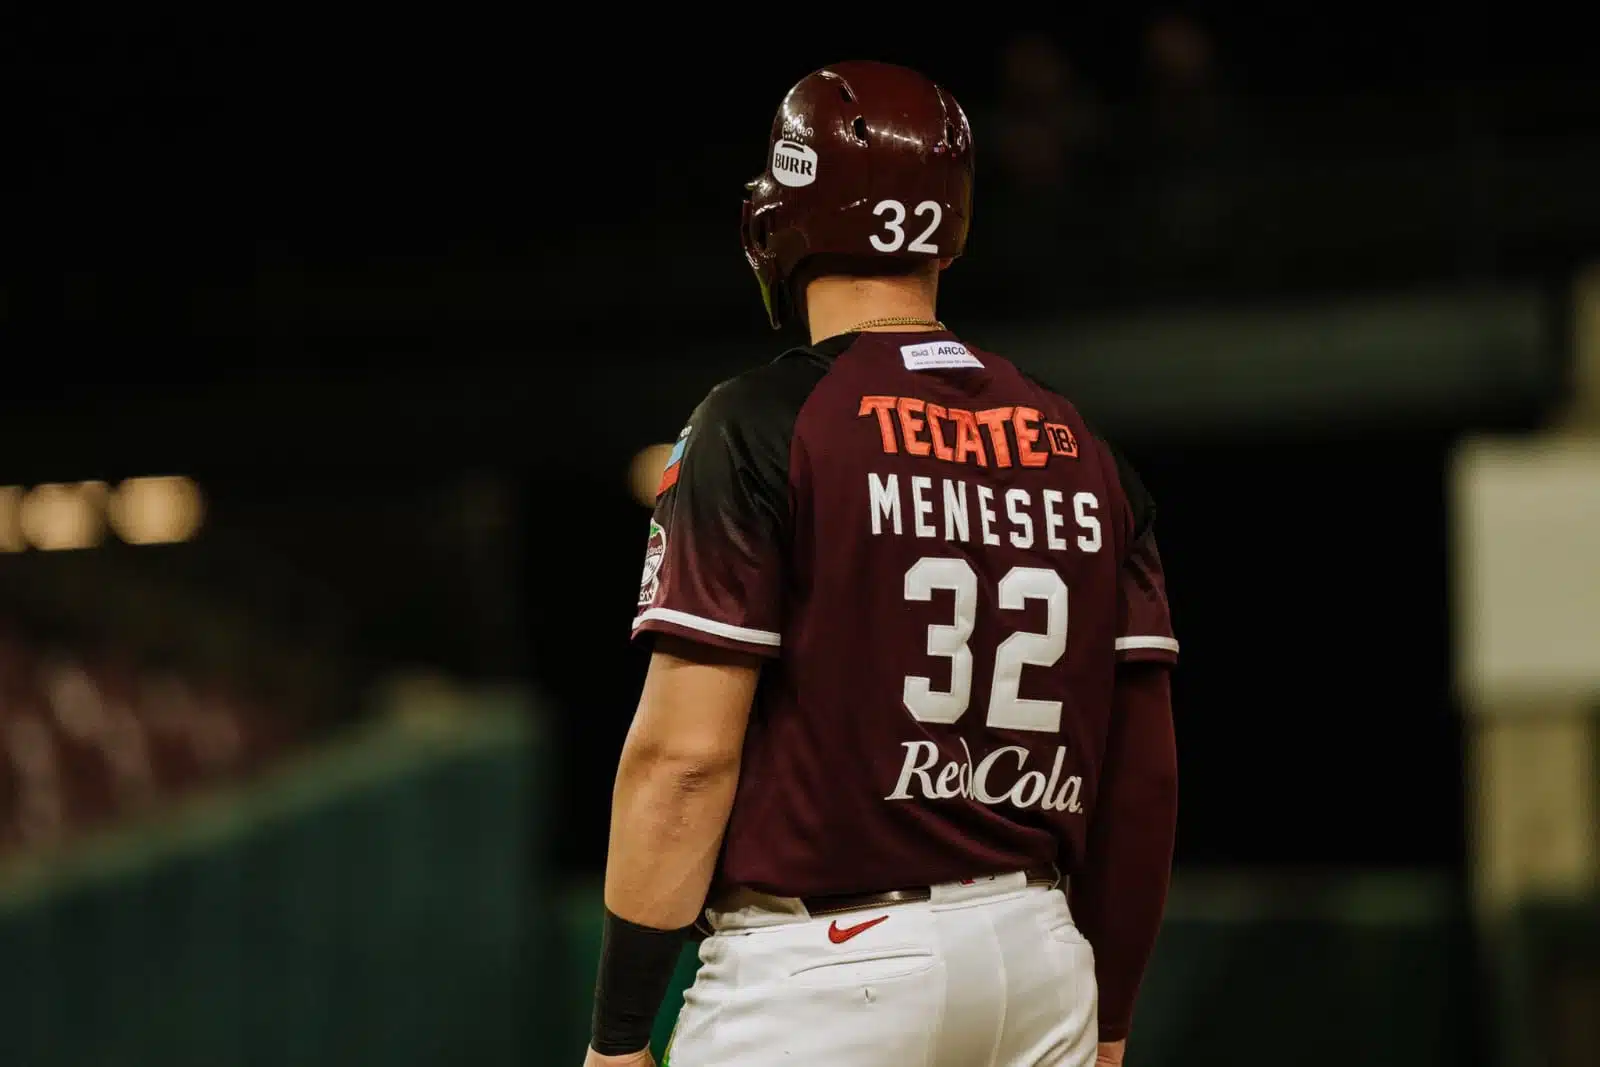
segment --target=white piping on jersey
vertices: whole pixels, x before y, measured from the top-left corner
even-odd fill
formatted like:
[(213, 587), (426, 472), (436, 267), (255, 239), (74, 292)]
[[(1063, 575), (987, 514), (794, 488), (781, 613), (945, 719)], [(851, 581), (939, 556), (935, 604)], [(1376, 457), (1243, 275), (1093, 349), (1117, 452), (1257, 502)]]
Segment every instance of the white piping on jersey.
[(655, 620), (676, 625), (721, 637), (769, 647), (780, 647), (782, 638), (779, 633), (736, 626), (673, 609), (656, 607), (647, 609), (634, 619), (632, 626), (635, 630), (646, 621)]
[(1180, 645), (1176, 639), (1158, 636), (1130, 636), (1116, 639), (1114, 645), (1115, 650), (1119, 651), (1141, 649), (1158, 649), (1178, 653)]

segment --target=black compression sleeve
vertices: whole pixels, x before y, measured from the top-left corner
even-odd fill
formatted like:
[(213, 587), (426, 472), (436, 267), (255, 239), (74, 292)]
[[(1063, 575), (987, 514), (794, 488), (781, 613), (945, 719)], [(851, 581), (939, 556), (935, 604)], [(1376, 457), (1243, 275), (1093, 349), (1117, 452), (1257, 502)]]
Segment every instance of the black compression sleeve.
[(604, 1055), (622, 1055), (639, 1051), (649, 1044), (654, 1023), (690, 928), (667, 931), (636, 924), (615, 915), (607, 908), (595, 997), (591, 1048)]

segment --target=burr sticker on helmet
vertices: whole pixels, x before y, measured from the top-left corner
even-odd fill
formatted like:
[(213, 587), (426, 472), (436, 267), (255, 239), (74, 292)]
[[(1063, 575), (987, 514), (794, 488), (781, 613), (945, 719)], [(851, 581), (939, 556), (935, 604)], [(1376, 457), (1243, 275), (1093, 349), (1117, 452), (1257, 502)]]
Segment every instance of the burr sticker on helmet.
[(815, 150), (808, 146), (791, 140), (783, 139), (775, 143), (771, 165), (772, 175), (777, 182), (788, 187), (801, 187), (811, 185), (816, 179), (818, 158)]

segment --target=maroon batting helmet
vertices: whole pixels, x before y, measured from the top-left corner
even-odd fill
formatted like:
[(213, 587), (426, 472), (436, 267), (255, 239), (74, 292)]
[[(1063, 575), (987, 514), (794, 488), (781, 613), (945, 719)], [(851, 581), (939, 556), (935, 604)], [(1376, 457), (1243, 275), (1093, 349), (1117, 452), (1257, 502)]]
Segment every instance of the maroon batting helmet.
[(970, 218), (974, 168), (971, 134), (966, 116), (951, 94), (914, 70), (882, 63), (855, 60), (826, 67), (800, 80), (784, 98), (772, 125), (765, 171), (748, 184), (743, 219), (743, 244), (775, 329), (783, 323), (783, 288), (804, 259), (818, 255), (908, 261), (959, 257), (964, 248)]

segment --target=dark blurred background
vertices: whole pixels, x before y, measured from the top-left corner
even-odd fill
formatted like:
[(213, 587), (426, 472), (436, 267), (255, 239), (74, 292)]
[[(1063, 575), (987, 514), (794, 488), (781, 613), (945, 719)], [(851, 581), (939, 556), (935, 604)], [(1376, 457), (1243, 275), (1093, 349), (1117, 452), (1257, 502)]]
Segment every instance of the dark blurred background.
[[(1600, 67), (1592, 35), (1527, 9), (1345, 5), (1316, 11), (1126, 5), (1114, 12), (901, 11), (524, 11), (492, 18), (438, 10), (288, 17), (134, 11), (20, 29), (0, 46), (9, 115), (1, 153), (9, 211), (0, 244), (0, 486), (0, 692), (7, 741), (0, 814), (19, 886), (3, 942), (60, 972), (48, 996), (12, 973), (11, 1064), (193, 1062), (460, 1062), (469, 1029), (481, 1062), (577, 1062), (583, 1027), (584, 969), (615, 761), (645, 665), (626, 642), (646, 526), (634, 482), (712, 384), (790, 343), (769, 330), (735, 236), (742, 182), (760, 170), (771, 113), (789, 84), (826, 62), (862, 56), (912, 64), (949, 87), (969, 111), (978, 148), (977, 202), (968, 254), (946, 275), (940, 314), (964, 337), (1051, 379), (1131, 455), (1153, 492), (1184, 662), (1175, 681), (1184, 794), (1174, 906), (1129, 1063), (1600, 1063), (1600, 955), (1546, 964), (1548, 944), (1593, 944), (1588, 902), (1500, 950), (1514, 891), (1484, 891), (1474, 714), (1461, 690), (1452, 480), (1463, 439), (1533, 435), (1582, 398), (1583, 272), (1600, 254)], [(223, 830), (172, 832), (183, 818), (293, 836), (294, 803), (256, 810), (300, 776), (387, 784), (359, 805), (395, 846), (371, 892), (392, 903), (392, 923), (332, 964), (306, 949), (272, 974), (385, 973), (356, 1023), (265, 1044), (217, 1018), (260, 999), (262, 947), (346, 922), (307, 903), (290, 915), (248, 849), (219, 893), (235, 923), (202, 930), (200, 890), (139, 890), (101, 874), (96, 904), (145, 949), (143, 989), (182, 967), (148, 946), (182, 944), (192, 965), (225, 943), (234, 1006), (124, 1019), (80, 977), (117, 972), (104, 939), (67, 951), (60, 909), (86, 892), (80, 856), (109, 848), (158, 881), (176, 848), (201, 880)], [(464, 912), (501, 916), (481, 937), (516, 942), (469, 1006), (402, 983), (389, 947)], [(359, 903), (365, 883), (327, 818), (324, 844), (295, 845), (264, 869)], [(439, 807), (404, 795), (408, 772), (339, 770), (388, 743), (417, 761), (465, 759)], [(505, 887), (468, 909), (451, 878), (489, 893), (468, 859), (415, 860), (469, 826)], [(1575, 884), (1593, 887), (1594, 731), (1586, 724), (1588, 787), (1552, 802), (1590, 843)], [(483, 963), (467, 946), (443, 942), (408, 959), (445, 987)], [(393, 1000), (435, 1003), (436, 1029), (394, 1037)], [(397, 741), (374, 725), (421, 706), (427, 742)], [(306, 1006), (281, 992), (260, 1032)], [(1279, 1041), (1330, 1023), (1340, 1032), (1291, 1049)], [(277, 933), (258, 942), (237, 931), (267, 913)]]

